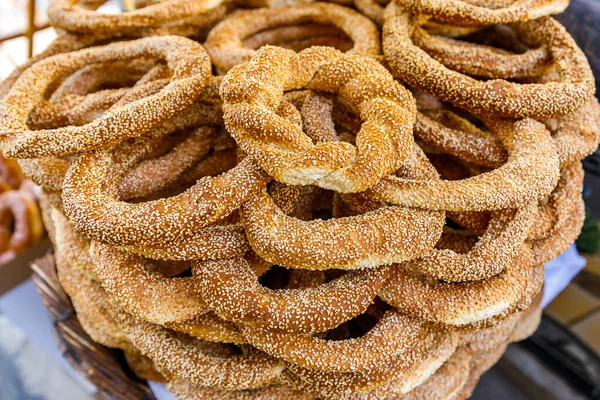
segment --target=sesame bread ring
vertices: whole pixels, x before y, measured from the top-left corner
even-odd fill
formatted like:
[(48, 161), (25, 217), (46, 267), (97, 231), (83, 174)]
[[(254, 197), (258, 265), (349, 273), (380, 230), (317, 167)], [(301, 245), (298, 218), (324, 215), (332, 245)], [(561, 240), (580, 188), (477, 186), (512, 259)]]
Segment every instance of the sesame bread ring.
[[(125, 139), (140, 136), (189, 106), (202, 91), (210, 74), (210, 59), (201, 45), (186, 38), (171, 36), (163, 36), (116, 43), (54, 56), (43, 60), (26, 70), (15, 83), (0, 105), (0, 129), (2, 133), (1, 145), (5, 154), (12, 157), (27, 158), (65, 155), (89, 150), (116, 143)], [(171, 81), (165, 88), (143, 99), (112, 110), (84, 126), (70, 126), (57, 129), (30, 131), (26, 125), (29, 115), (41, 100), (47, 88), (59, 77), (68, 72), (75, 71), (91, 63), (104, 62), (112, 60), (135, 59), (143, 56), (161, 58), (166, 61), (173, 74)], [(129, 121), (126, 125), (114, 121)]]
[[(277, 27), (261, 31), (249, 36), (242, 41), (243, 47), (250, 49), (257, 49), (265, 45), (273, 45), (290, 49), (293, 43), (317, 43), (317, 39), (322, 38), (329, 40), (336, 38), (340, 39), (340, 43), (349, 43), (348, 50), (352, 48), (353, 43), (342, 30), (332, 25), (320, 24), (304, 24)], [(301, 51), (302, 49), (293, 51)]]
[(421, 140), (426, 144), (441, 150), (445, 153), (456, 157), (464, 161), (478, 165), (490, 167), (498, 167), (506, 162), (507, 154), (502, 142), (496, 138), (482, 131), (471, 123), (448, 110), (425, 110), (418, 112), (414, 131), (415, 137)]
[[(196, 128), (204, 126), (222, 126), (222, 114), (220, 105), (215, 104), (218, 94), (218, 88), (221, 78), (210, 78), (198, 101), (187, 108), (185, 112), (181, 113), (159, 125), (148, 133), (149, 137), (159, 137), (191, 128)], [(69, 166), (69, 158), (51, 157), (21, 159), (19, 162), (25, 174), (46, 191), (58, 192), (62, 190), (63, 181)], [(160, 89), (156, 84), (162, 85), (162, 82), (151, 82), (147, 84), (143, 82), (148, 75), (152, 74), (152, 69), (133, 88), (118, 99), (114, 99), (117, 103), (105, 103), (100, 111), (104, 112), (111, 107), (119, 106), (119, 102), (123, 100), (137, 101), (150, 94), (145, 93), (145, 89)], [(159, 162), (159, 168), (164, 168), (166, 163), (170, 163), (171, 158), (181, 159), (181, 155), (189, 153), (187, 146), (182, 146), (170, 156)], [(195, 143), (190, 147), (196, 147), (200, 144), (205, 142), (206, 132), (199, 132), (188, 139)], [(96, 100), (103, 102), (102, 98), (94, 97), (94, 94), (89, 94), (83, 98), (81, 105), (87, 103), (90, 98), (89, 106), (98, 111), (94, 102)], [(91, 121), (85, 110), (81, 115), (77, 116), (77, 110), (68, 112), (69, 117), (83, 118), (80, 122), (84, 124)], [(153, 185), (162, 187), (160, 183), (165, 179), (153, 179)], [(127, 194), (127, 189), (120, 192), (127, 199), (136, 194)], [(160, 147), (173, 141), (166, 137)], [(133, 169), (130, 173), (139, 177), (140, 172)], [(189, 178), (195, 180), (203, 176), (197, 174)], [(157, 147), (159, 142), (153, 142)], [(168, 177), (160, 176), (163, 178), (172, 179)], [(126, 187), (128, 183), (123, 183)], [(124, 180), (128, 180), (127, 176)]]
[(448, 68), (463, 74), (492, 79), (519, 79), (538, 76), (544, 73), (550, 60), (550, 54), (545, 47), (534, 48), (522, 53), (513, 53), (509, 51), (485, 45), (481, 45), (430, 34), (424, 29), (419, 27), (415, 29), (412, 37), (414, 44), (423, 50), (430, 56)]
[(165, 326), (176, 331), (181, 332), (193, 337), (207, 341), (225, 343), (242, 344), (246, 344), (247, 341), (234, 323), (224, 320), (212, 312), (196, 316), (188, 320), (176, 322), (168, 322)]
[[(414, 102), (408, 91), (392, 79), (391, 75), (374, 60), (356, 56), (343, 56), (334, 49), (321, 47), (310, 48), (297, 54), (288, 50), (268, 46), (260, 49), (249, 63), (234, 68), (226, 76), (221, 86), (225, 125), (241, 148), (258, 162), (275, 179), (288, 184), (314, 185), (327, 189), (343, 192), (356, 192), (364, 190), (386, 175), (398, 169), (409, 155), (413, 144), (412, 131), (416, 109)], [(301, 88), (337, 93), (356, 109), (363, 122), (356, 139), (357, 147), (343, 142), (327, 141), (314, 144), (302, 130), (274, 114), (281, 99), (282, 91)]]
[(93, 44), (96, 39), (83, 37), (60, 30), (56, 30), (57, 36), (44, 50), (28, 59), (23, 63), (13, 69), (9, 76), (4, 79), (0, 82), (0, 99), (4, 98), (10, 89), (23, 72), (39, 61), (54, 55), (78, 50), (89, 46)]
[(50, 215), (54, 232), (54, 236), (53, 243), (56, 248), (60, 249), (61, 259), (72, 268), (76, 269), (88, 278), (96, 282), (100, 281), (93, 271), (93, 264), (94, 262), (89, 250), (90, 245), (89, 240), (77, 232), (67, 218), (58, 210), (50, 206)]
[(375, 399), (386, 398), (386, 393), (391, 392), (397, 394), (409, 392), (423, 383), (450, 358), (456, 349), (457, 340), (455, 335), (426, 328), (417, 338), (406, 338), (403, 348), (396, 357), (374, 369), (360, 372), (346, 373), (320, 371), (306, 368), (290, 363), (282, 375), (282, 380), (285, 384), (315, 395), (319, 398), (332, 399)]
[(7, 252), (2, 254), (1, 259), (9, 258), (24, 251), (41, 239), (45, 233), (37, 203), (32, 197), (25, 193), (17, 190), (11, 190), (0, 194), (0, 226), (8, 228), (9, 231), (12, 227)]
[(594, 96), (583, 107), (571, 114), (565, 115), (550, 121), (545, 121), (553, 137), (559, 156), (561, 168), (564, 168), (571, 164), (582, 160), (586, 157), (594, 152), (600, 142), (600, 105)]
[(59, 0), (53, 1), (48, 11), (48, 16), (52, 25), (68, 31), (96, 35), (105, 35), (109, 33), (116, 32), (120, 34), (142, 28), (149, 28), (187, 18), (193, 15), (199, 15), (219, 6), (221, 0), (172, 0), (162, 1), (136, 10), (113, 14), (108, 14), (84, 7), (81, 0)]
[[(224, 74), (234, 66), (248, 62), (255, 55), (255, 50), (244, 46), (243, 40), (262, 31), (275, 28), (308, 23), (318, 24), (336, 27), (347, 35), (355, 44), (347, 54), (369, 56), (381, 55), (380, 38), (377, 27), (367, 18), (352, 9), (335, 4), (320, 2), (312, 4), (271, 9), (266, 8), (244, 11), (228, 17), (212, 29), (207, 38), (205, 45), (219, 73)], [(295, 38), (298, 32), (285, 32), (288, 39)], [(264, 44), (279, 44), (268, 42)]]
[(555, 146), (549, 133), (542, 124), (530, 119), (516, 121), (506, 120), (489, 120), (485, 122), (492, 132), (498, 135), (504, 144), (509, 154), (507, 162), (498, 168), (469, 178), (454, 181), (442, 180), (426, 182), (405, 179), (389, 176), (383, 179), (367, 192), (373, 197), (398, 205), (435, 210), (464, 211), (482, 211), (517, 208), (542, 198), (553, 190), (559, 180), (559, 161)]
[(232, 213), (254, 192), (259, 190), (269, 179), (263, 171), (249, 158), (244, 159), (234, 168), (217, 177), (203, 177), (195, 185), (176, 196), (137, 203), (128, 203), (118, 199), (119, 185), (125, 174), (139, 159), (140, 155), (147, 154), (148, 142), (142, 142), (141, 146), (123, 146), (113, 151), (97, 151), (85, 153), (73, 159), (63, 183), (63, 201), (66, 214), (79, 231), (92, 239), (115, 245), (131, 245), (135, 246), (156, 245), (160, 248), (165, 242), (171, 242), (190, 237), (203, 228)]
[(560, 227), (565, 226), (565, 220), (571, 218), (570, 212), (573, 204), (577, 203), (582, 191), (584, 172), (580, 162), (576, 162), (561, 170), (561, 177), (554, 191), (548, 196), (546, 204), (540, 206), (535, 218), (536, 223), (532, 225), (528, 233), (528, 239), (533, 240), (540, 240), (551, 235)]
[(514, 83), (498, 79), (481, 81), (452, 70), (435, 60), (415, 44), (412, 38), (421, 21), (393, 2), (386, 8), (386, 22), (383, 29), (383, 46), (388, 66), (393, 74), (412, 86), (433, 94), (437, 97), (478, 115), (485, 114), (507, 118), (526, 118), (545, 119), (567, 114), (575, 111), (585, 104), (594, 94), (594, 79), (587, 60), (572, 38), (558, 22), (546, 16), (537, 20), (513, 24), (514, 28), (524, 42), (534, 48), (543, 47), (549, 52), (552, 63), (557, 66), (560, 78), (558, 82), (523, 84)]
[(56, 268), (61, 287), (69, 297), (76, 312), (77, 318), (85, 332), (96, 342), (108, 347), (121, 349), (127, 351), (135, 351), (125, 332), (113, 317), (108, 296), (99, 284), (90, 280), (82, 271), (71, 265), (65, 260), (59, 250), (55, 255)]
[(134, 351), (126, 351), (124, 354), (128, 367), (140, 378), (144, 380), (148, 380), (160, 383), (168, 383), (167, 379), (164, 375), (157, 371), (152, 361), (147, 357), (143, 355), (137, 349)]
[[(274, 202), (265, 188), (248, 199), (241, 207), (241, 216), (248, 240), (252, 248), (262, 257), (273, 263), (291, 268), (322, 270), (334, 268), (348, 270), (374, 267), (395, 262), (395, 260), (406, 260), (425, 255), (434, 246), (440, 235), (444, 220), (443, 213), (432, 211), (422, 211), (399, 207), (385, 207), (376, 209), (361, 215), (323, 220), (303, 221), (286, 215)], [(419, 237), (418, 243), (410, 238)]]
[[(170, 278), (190, 267), (189, 263), (162, 264), (152, 263), (148, 260), (134, 254), (126, 252), (117, 248), (93, 241), (90, 249), (94, 262), (92, 268), (95, 274), (100, 280), (103, 287), (116, 302), (127, 311), (138, 317), (150, 322), (163, 325), (175, 321), (184, 321), (205, 313), (209, 311), (197, 288), (200, 280), (194, 276), (176, 279)], [(147, 299), (160, 299), (160, 303), (152, 302)]]
[[(213, 312), (209, 312), (184, 321), (167, 323), (166, 326), (175, 330), (203, 340), (227, 343), (244, 344), (248, 342), (234, 323), (222, 319)], [(293, 289), (296, 288), (315, 287), (323, 283), (323, 278), (321, 273), (314, 273), (303, 271), (291, 271), (289, 275), (289, 280), (285, 288)], [(265, 262), (253, 253), (248, 253), (245, 258), (249, 263), (253, 276), (258, 277), (262, 275), (271, 268), (271, 265)]]
[(514, 259), (512, 264), (499, 274), (488, 279), (480, 281), (455, 283), (447, 283), (435, 281), (410, 270), (410, 264), (398, 265), (386, 285), (379, 294), (382, 299), (402, 312), (428, 321), (458, 326), (470, 324), (488, 319), (511, 312), (515, 307), (525, 291), (531, 274), (532, 256), (531, 251), (527, 245), (523, 245), (522, 250)]
[(314, 397), (303, 392), (294, 390), (286, 386), (280, 385), (275, 385), (260, 389), (253, 390), (233, 391), (226, 391), (202, 386), (186, 381), (171, 381), (167, 386), (168, 390), (180, 400), (280, 400), (284, 399), (297, 400), (314, 400)]
[(570, 247), (580, 234), (585, 218), (585, 205), (583, 200), (580, 196), (576, 201), (572, 203), (567, 212), (565, 209), (566, 217), (558, 220), (562, 223), (556, 225), (553, 233), (545, 238), (538, 240), (533, 240), (530, 242), (533, 250), (535, 264), (541, 264), (551, 260), (561, 254)]
[[(95, 64), (85, 67), (68, 76), (52, 94), (48, 100), (42, 100), (29, 116), (27, 125), (36, 129), (48, 129), (71, 125), (83, 125), (92, 121), (111, 107), (130, 91), (134, 85), (138, 87), (143, 85), (151, 90), (158, 91), (165, 87), (169, 82), (169, 69), (164, 64), (150, 63), (146, 60), (133, 60), (129, 63), (123, 62), (111, 62)], [(160, 74), (155, 73), (160, 70)]]
[(18, 189), (21, 185), (25, 178), (17, 161), (13, 159), (4, 157), (0, 153), (0, 178), (12, 189)]
[(534, 221), (538, 205), (532, 203), (516, 210), (500, 211), (493, 212), (485, 232), (480, 236), (478, 241), (465, 253), (456, 252), (450, 249), (436, 249), (419, 259), (409, 262), (409, 268), (427, 275), (431, 278), (447, 282), (475, 281), (489, 278), (500, 273), (512, 263), (514, 258), (520, 251), (521, 247), (527, 238), (528, 232)]
[(540, 305), (543, 298), (543, 293), (541, 290), (533, 300), (532, 303), (524, 312), (520, 313), (519, 318), (513, 331), (510, 336), (510, 342), (516, 342), (521, 341), (532, 335), (538, 327), (541, 321), (542, 313), (542, 309)]
[(241, 346), (242, 354), (238, 354), (227, 345), (210, 342), (204, 342), (162, 327), (138, 319), (119, 311), (117, 319), (126, 332), (133, 345), (152, 360), (159, 370), (164, 370), (177, 379), (189, 381), (200, 385), (229, 390), (258, 389), (276, 384), (284, 367), (283, 363), (248, 346)]
[(389, 269), (385, 267), (367, 270), (350, 272), (329, 282), (315, 287), (290, 289), (272, 290), (261, 285), (247, 262), (242, 258), (233, 258), (228, 260), (197, 262), (193, 268), (194, 275), (201, 281), (199, 288), (203, 299), (209, 308), (223, 318), (244, 326), (264, 330), (284, 331), (294, 333), (307, 333), (322, 332), (335, 327), (365, 311), (386, 281)]
[(544, 16), (562, 13), (569, 4), (569, 0), (518, 0), (507, 2), (497, 6), (494, 2), (482, 1), (447, 0), (442, 3), (434, 0), (395, 0), (399, 6), (413, 13), (426, 15), (437, 21), (462, 25), (480, 25), (507, 24), (512, 22), (533, 20)]
[(467, 382), (469, 377), (471, 357), (465, 352), (459, 350), (454, 354), (430, 377), (423, 383), (407, 393), (396, 396), (393, 400), (448, 400), (453, 399), (458, 400), (460, 397), (455, 397)]
[(244, 325), (240, 326), (242, 333), (252, 345), (276, 357), (308, 369), (332, 372), (354, 372), (370, 370), (397, 357), (401, 354), (407, 354), (417, 346), (414, 341), (423, 336), (427, 328), (417, 320), (401, 315), (393, 310), (388, 310), (373, 328), (360, 337), (352, 339), (340, 340), (332, 340), (324, 339), (308, 334), (296, 334), (255, 329)]
[[(444, 24), (439, 22), (432, 21), (428, 21), (424, 26), (429, 33), (440, 35), (447, 37), (457, 37), (464, 36), (482, 29), (480, 26), (461, 26)], [(354, 0), (354, 7), (377, 24), (376, 25), (381, 28), (384, 23), (384, 16), (385, 6), (389, 4), (389, 0), (380, 1), (374, 0)]]

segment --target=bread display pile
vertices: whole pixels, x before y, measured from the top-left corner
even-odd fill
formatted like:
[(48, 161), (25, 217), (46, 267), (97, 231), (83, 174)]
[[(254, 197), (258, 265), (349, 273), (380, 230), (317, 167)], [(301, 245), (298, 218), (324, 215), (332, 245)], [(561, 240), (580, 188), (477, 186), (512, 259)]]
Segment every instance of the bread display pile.
[(600, 140), (600, 110), (588, 61), (564, 28), (548, 15), (561, 12), (569, 3), (563, 0), (393, 0), (388, 4), (374, 0), (323, 2), (263, 0), (187, 0), (137, 1), (135, 10), (109, 15), (96, 10), (104, 1), (53, 0), (48, 15), (59, 36), (51, 46), (0, 84), (0, 146), (5, 156), (17, 158), (25, 175), (42, 188), (43, 217), (54, 246), (58, 275), (86, 332), (98, 343), (123, 350), (131, 368), (142, 378), (166, 382), (170, 391), (181, 399), (462, 399), (469, 398), (480, 376), (501, 357), (507, 345), (531, 335), (539, 323), (544, 263), (562, 253), (576, 240), (584, 220), (582, 159), (596, 149)]

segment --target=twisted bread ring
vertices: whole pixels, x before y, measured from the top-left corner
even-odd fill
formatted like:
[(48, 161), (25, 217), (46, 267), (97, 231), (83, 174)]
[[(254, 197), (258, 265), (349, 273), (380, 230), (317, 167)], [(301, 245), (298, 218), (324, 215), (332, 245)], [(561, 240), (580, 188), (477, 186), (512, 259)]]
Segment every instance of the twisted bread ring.
[[(37, 63), (22, 74), (0, 104), (0, 125), (2, 132), (1, 145), (6, 156), (22, 158), (40, 157), (62, 155), (89, 150), (121, 141), (128, 138), (140, 136), (191, 104), (202, 91), (210, 74), (210, 59), (202, 47), (198, 44), (186, 38), (170, 36), (141, 39), (129, 42), (113, 44), (50, 57)], [(71, 126), (57, 129), (31, 131), (27, 129), (26, 123), (29, 115), (43, 97), (45, 90), (63, 73), (76, 70), (88, 64), (110, 60), (133, 59), (144, 56), (156, 57), (165, 60), (173, 73), (173, 78), (165, 88), (142, 100), (113, 109), (90, 123), (80, 127)], [(129, 121), (125, 125), (117, 121)]]
[(484, 121), (492, 132), (496, 133), (505, 145), (509, 154), (507, 162), (497, 169), (468, 178), (456, 181), (416, 181), (390, 176), (383, 179), (368, 191), (369, 195), (393, 204), (434, 210), (469, 211), (480, 211), (516, 208), (537, 200), (550, 193), (559, 180), (559, 162), (555, 146), (548, 132), (542, 124), (529, 119), (516, 121), (506, 120), (490, 120)]
[[(367, 58), (343, 56), (333, 49), (316, 47), (305, 50), (297, 54), (291, 51), (273, 47), (262, 47), (249, 63), (234, 68), (226, 76), (221, 87), (225, 125), (242, 149), (254, 158), (275, 179), (290, 184), (310, 184), (342, 192), (357, 192), (366, 189), (382, 177), (398, 169), (409, 155), (413, 142), (411, 133), (416, 111), (413, 99), (403, 87), (393, 80), (389, 73), (376, 62)], [(303, 88), (338, 93), (355, 108), (363, 121), (363, 125), (357, 135), (357, 148), (347, 143), (327, 141), (315, 144), (299, 128), (273, 114), (280, 101), (283, 90)]]
[(270, 290), (257, 282), (255, 273), (242, 257), (227, 260), (198, 262), (194, 265), (193, 272), (200, 280), (200, 292), (208, 307), (223, 318), (237, 323), (241, 326), (265, 330), (282, 331), (296, 333), (308, 333), (321, 332), (333, 328), (365, 311), (387, 279), (389, 269), (385, 267), (376, 269), (350, 272), (330, 282), (314, 287), (299, 289)]
[(428, 15), (437, 21), (462, 25), (481, 25), (506, 24), (518, 21), (529, 21), (548, 15), (562, 13), (569, 4), (569, 0), (520, 0), (505, 2), (497, 6), (486, 1), (448, 0), (443, 2), (432, 0), (395, 0), (399, 6), (413, 13)]
[[(335, 27), (344, 32), (354, 43), (348, 54), (368, 56), (376, 56), (381, 53), (379, 33), (377, 27), (367, 18), (352, 9), (335, 4), (320, 2), (310, 4), (273, 9), (265, 8), (245, 11), (228, 17), (212, 29), (207, 38), (205, 45), (219, 73), (224, 74), (234, 66), (248, 61), (255, 55), (255, 50), (244, 46), (243, 40), (261, 31), (278, 27), (293, 25), (309, 22)], [(293, 38), (296, 32), (285, 32), (289, 34), (288, 38)], [(318, 30), (313, 33), (318, 34)]]
[(527, 117), (542, 119), (568, 114), (583, 106), (594, 94), (594, 80), (587, 60), (572, 38), (557, 21), (546, 17), (513, 25), (522, 40), (532, 47), (544, 46), (550, 54), (554, 64), (558, 66), (561, 81), (542, 84), (518, 84), (500, 80), (480, 81), (447, 68), (414, 44), (412, 37), (420, 22), (419, 20), (393, 2), (386, 8), (386, 22), (383, 29), (383, 46), (387, 62), (392, 73), (416, 88), (435, 94), (435, 96), (476, 114), (484, 114), (509, 118), (522, 118)]

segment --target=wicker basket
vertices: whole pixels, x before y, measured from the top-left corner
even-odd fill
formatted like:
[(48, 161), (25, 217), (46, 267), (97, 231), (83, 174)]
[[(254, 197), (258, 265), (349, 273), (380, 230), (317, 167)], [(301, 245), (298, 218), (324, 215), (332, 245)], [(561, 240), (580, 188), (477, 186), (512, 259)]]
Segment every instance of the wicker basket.
[(54, 334), (60, 350), (68, 362), (94, 385), (98, 388), (99, 398), (104, 399), (135, 400), (157, 400), (146, 383), (140, 380), (127, 368), (122, 351), (107, 348), (94, 342), (83, 330), (78, 320), (70, 300), (63, 290), (58, 280), (53, 255), (49, 253), (32, 264), (33, 273), (32, 278), (53, 323)]

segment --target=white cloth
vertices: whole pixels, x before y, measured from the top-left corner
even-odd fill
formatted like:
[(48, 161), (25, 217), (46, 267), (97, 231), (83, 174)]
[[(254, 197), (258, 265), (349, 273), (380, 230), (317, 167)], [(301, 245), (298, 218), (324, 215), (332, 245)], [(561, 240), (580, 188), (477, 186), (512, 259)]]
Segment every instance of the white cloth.
[(578, 254), (576, 247), (573, 245), (559, 256), (545, 264), (545, 273), (544, 292), (542, 302), (542, 307), (545, 308), (559, 293), (563, 291), (566, 287), (574, 278), (586, 265), (586, 259)]

